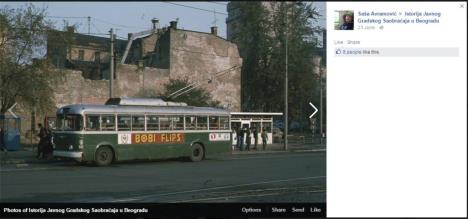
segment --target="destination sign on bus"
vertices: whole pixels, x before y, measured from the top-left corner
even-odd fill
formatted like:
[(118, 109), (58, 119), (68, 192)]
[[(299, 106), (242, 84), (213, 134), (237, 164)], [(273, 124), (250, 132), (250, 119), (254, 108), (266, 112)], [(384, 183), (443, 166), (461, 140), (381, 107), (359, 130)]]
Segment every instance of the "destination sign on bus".
[(134, 133), (132, 134), (119, 134), (119, 144), (154, 144), (175, 143), (184, 143), (185, 141), (185, 134), (183, 133)]
[(209, 140), (212, 141), (230, 141), (230, 135), (232, 134), (228, 133), (210, 133), (209, 136)]

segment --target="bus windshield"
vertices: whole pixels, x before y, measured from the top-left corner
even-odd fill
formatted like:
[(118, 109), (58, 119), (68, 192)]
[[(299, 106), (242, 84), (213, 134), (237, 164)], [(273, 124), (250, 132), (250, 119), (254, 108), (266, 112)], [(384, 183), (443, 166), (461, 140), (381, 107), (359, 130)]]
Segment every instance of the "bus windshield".
[(83, 127), (83, 119), (81, 115), (68, 114), (64, 115), (63, 114), (59, 114), (58, 116), (57, 114), (57, 128), (58, 130), (71, 131), (81, 131)]

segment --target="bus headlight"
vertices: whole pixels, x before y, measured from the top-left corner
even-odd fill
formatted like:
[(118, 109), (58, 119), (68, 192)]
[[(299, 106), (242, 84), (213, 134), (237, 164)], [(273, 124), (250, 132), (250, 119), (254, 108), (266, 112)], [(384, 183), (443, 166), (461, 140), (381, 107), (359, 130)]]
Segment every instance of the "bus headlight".
[(79, 142), (79, 149), (83, 149), (83, 139), (80, 139)]

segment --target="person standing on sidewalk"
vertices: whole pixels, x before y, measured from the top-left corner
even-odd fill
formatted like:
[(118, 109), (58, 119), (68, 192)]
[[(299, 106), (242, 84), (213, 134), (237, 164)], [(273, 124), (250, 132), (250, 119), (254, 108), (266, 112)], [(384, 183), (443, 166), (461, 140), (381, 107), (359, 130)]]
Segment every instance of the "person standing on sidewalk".
[(239, 150), (243, 151), (244, 149), (244, 130), (241, 126), (239, 129), (239, 136), (238, 134), (237, 139), (240, 143), (239, 146)]
[(0, 150), (6, 152), (7, 152), (7, 151), (4, 139), (4, 134), (5, 134), (3, 129), (4, 128), (0, 127)]
[(245, 129), (246, 133), (246, 148), (249, 152), (250, 149), (251, 141), (251, 132), (249, 128), (247, 128)]
[(254, 149), (257, 150), (258, 138), (258, 132), (257, 127), (253, 127), (254, 143)]
[(236, 135), (236, 147), (235, 147), (238, 151), (240, 148), (239, 136), (240, 132), (238, 127), (237, 126), (234, 130), (234, 131)]
[(38, 123), (38, 126), (40, 130), (38, 135), (37, 135), (40, 139), (38, 145), (38, 149), (37, 158), (45, 158), (45, 155), (44, 150), (45, 144), (47, 140), (47, 130), (43, 127), (41, 123)]
[(266, 131), (264, 127), (261, 133), (262, 140), (263, 150), (266, 150), (266, 146), (268, 138), (267, 132)]
[(244, 139), (243, 137), (244, 133), (241, 127), (238, 127), (237, 132), (237, 145), (238, 149), (242, 151), (243, 149), (243, 139)]
[(46, 135), (44, 142), (43, 149), (43, 153), (45, 157), (49, 160), (53, 155), (53, 149), (51, 140), (52, 136), (52, 134), (48, 127), (45, 127)]

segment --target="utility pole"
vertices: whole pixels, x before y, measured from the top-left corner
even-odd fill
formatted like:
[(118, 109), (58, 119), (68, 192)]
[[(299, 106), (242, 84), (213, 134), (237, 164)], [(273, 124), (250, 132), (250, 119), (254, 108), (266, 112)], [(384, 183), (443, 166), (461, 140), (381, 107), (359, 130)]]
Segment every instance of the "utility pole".
[(288, 20), (287, 15), (288, 17), (287, 9), (286, 12), (285, 17), (286, 21), (286, 25), (285, 42), (285, 106), (284, 125), (284, 149), (287, 150), (288, 148), (288, 138), (287, 140), (288, 132)]
[(109, 98), (112, 98), (114, 90), (113, 92), (114, 68), (114, 49), (113, 51), (114, 45), (114, 32), (112, 27), (110, 30), (110, 41), (111, 39), (110, 48), (110, 76), (109, 80), (110, 86), (109, 84), (110, 89)]
[(90, 35), (90, 27), (91, 17), (89, 16), (87, 17), (88, 27), (88, 35)]

